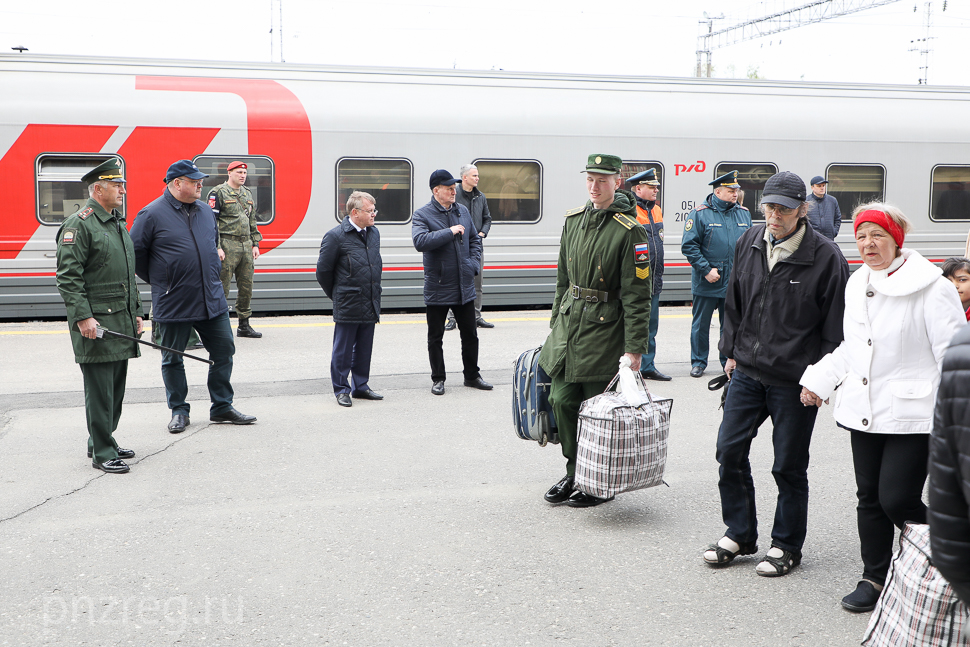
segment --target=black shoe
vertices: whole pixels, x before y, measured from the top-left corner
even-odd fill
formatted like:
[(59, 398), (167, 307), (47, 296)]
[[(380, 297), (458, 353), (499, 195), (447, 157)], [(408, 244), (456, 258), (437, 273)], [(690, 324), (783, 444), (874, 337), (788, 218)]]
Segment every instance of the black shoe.
[(446, 331), (450, 331), (455, 330), (456, 326), (456, 321), (453, 319), (448, 319), (444, 327), (445, 332)]
[[(129, 459), (134, 458), (136, 454), (133, 450), (118, 447), (117, 449), (118, 457), (122, 459)], [(87, 451), (87, 457), (92, 459), (93, 455), (92, 449), (89, 448)]]
[(244, 319), (240, 319), (237, 328), (237, 337), (254, 338), (261, 338), (263, 334), (256, 331), (250, 326), (248, 317)]
[(479, 376), (473, 380), (464, 380), (464, 386), (473, 388), (481, 390), (492, 390), (494, 386), (486, 382)]
[(336, 393), (336, 399), (339, 405), (345, 407), (351, 407), (353, 403), (351, 397), (349, 393)]
[(168, 426), (169, 432), (174, 434), (183, 432), (190, 423), (189, 416), (181, 414), (174, 414)]
[(233, 408), (231, 408), (222, 414), (210, 415), (210, 421), (219, 423), (222, 422), (228, 422), (237, 425), (247, 425), (256, 422), (257, 418), (254, 416), (242, 414)]
[(603, 498), (599, 498), (580, 491), (575, 491), (565, 503), (567, 506), (581, 508), (596, 506), (613, 500), (616, 497)]
[(659, 381), (671, 381), (672, 377), (664, 374), (655, 369), (651, 370), (641, 372), (641, 374), (644, 379), (647, 379)]
[(126, 473), (130, 471), (129, 466), (124, 461), (120, 459), (114, 459), (100, 463), (96, 461), (92, 461), (92, 468), (99, 469), (107, 473), (116, 473), (114, 474)]
[(381, 400), (385, 397), (377, 393), (370, 389), (366, 389), (364, 390), (358, 390), (352, 391), (351, 395), (354, 399)]
[(445, 385), (444, 381), (435, 381), (431, 389), (432, 394), (437, 395), (443, 395), (445, 391)]
[(494, 324), (490, 323), (483, 319), (484, 318), (479, 317), (476, 321), (477, 328), (486, 328), (490, 329), (495, 327)]
[(574, 491), (574, 476), (567, 475), (551, 488), (547, 492), (543, 497), (547, 502), (557, 504), (566, 501)]
[(698, 365), (696, 365), (691, 367), (690, 374), (691, 377), (698, 378), (702, 376), (705, 370), (705, 367)]
[(863, 580), (858, 583), (856, 590), (852, 593), (842, 598), (841, 605), (847, 610), (858, 613), (872, 611), (875, 607), (881, 593), (872, 583), (866, 580)]

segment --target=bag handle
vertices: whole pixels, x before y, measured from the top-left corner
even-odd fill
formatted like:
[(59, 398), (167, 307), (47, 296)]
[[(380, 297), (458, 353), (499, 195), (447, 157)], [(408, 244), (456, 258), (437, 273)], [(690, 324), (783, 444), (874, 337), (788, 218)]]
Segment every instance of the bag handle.
[[(636, 380), (646, 395), (650, 404), (655, 404), (652, 395), (647, 386), (644, 382), (642, 376), (639, 371), (633, 371)], [(612, 390), (616, 391), (614, 387), (618, 384), (620, 376), (619, 370), (609, 383), (604, 391), (606, 393)]]

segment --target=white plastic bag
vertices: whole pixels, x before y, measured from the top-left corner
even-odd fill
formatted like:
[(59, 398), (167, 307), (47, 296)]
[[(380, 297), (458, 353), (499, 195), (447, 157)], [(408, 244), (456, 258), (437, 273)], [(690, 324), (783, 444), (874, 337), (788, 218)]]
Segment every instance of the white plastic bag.
[(630, 406), (637, 407), (649, 401), (648, 395), (640, 386), (631, 368), (631, 362), (628, 357), (624, 356), (619, 359), (619, 381), (617, 386), (617, 390), (625, 399)]

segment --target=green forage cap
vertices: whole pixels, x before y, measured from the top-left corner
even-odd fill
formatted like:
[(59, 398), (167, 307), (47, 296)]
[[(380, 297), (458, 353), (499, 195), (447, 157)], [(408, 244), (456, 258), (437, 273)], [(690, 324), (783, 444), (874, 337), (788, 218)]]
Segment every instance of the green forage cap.
[(614, 155), (598, 154), (590, 154), (587, 161), (585, 172), (607, 174), (615, 174), (620, 173), (622, 166), (622, 159)]
[(100, 180), (106, 180), (114, 182), (125, 183), (122, 167), (119, 159), (112, 157), (82, 176), (81, 181), (86, 184), (92, 184)]

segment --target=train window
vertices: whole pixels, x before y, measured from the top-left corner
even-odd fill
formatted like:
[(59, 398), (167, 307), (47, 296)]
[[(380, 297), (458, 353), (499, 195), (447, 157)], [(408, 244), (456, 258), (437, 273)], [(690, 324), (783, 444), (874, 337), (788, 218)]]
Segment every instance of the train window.
[[(81, 209), (89, 198), (88, 188), (79, 180), (86, 173), (111, 157), (117, 156), (74, 154), (41, 154), (36, 160), (37, 219), (44, 225), (58, 225), (68, 216)], [(125, 204), (119, 211), (125, 214)]]
[(968, 189), (970, 185), (970, 166), (937, 166), (933, 169), (932, 176), (931, 205), (931, 216), (933, 220), (970, 220), (970, 193)]
[(228, 181), (228, 165), (233, 161), (241, 161), (247, 164), (247, 176), (245, 184), (252, 194), (256, 205), (256, 219), (258, 225), (267, 224), (274, 219), (274, 195), (275, 189), (273, 161), (269, 158), (261, 156), (240, 156), (202, 155), (194, 158), (194, 162), (202, 172), (210, 176), (203, 181), (202, 200), (206, 199), (210, 189)]
[(375, 197), (378, 213), (375, 223), (404, 223), (410, 219), (412, 212), (412, 165), (408, 159), (341, 158), (337, 163), (336, 213), (338, 222), (348, 215), (346, 208), (347, 199), (355, 191), (363, 191)]
[[(861, 165), (833, 164), (828, 166), (826, 173), (828, 182), (827, 192), (835, 198), (839, 205), (843, 221), (848, 222), (855, 207), (868, 202), (883, 200), (885, 185), (885, 168), (880, 165)], [(807, 187), (810, 192), (812, 187)]]
[(752, 220), (759, 221), (765, 219), (760, 206), (765, 184), (770, 177), (778, 172), (777, 165), (769, 163), (760, 163), (756, 164), (746, 163), (722, 162), (715, 167), (713, 179), (733, 170), (738, 171), (738, 182), (744, 194), (742, 204), (749, 210)]
[(480, 159), (473, 162), (479, 169), (480, 182), (478, 188), (486, 196), (492, 222), (523, 223), (535, 223), (541, 218), (541, 181), (542, 167), (538, 161), (530, 160), (519, 161)]
[(625, 183), (628, 178), (632, 176), (652, 168), (655, 169), (657, 179), (661, 184), (656, 202), (663, 210), (663, 186), (664, 178), (663, 167), (660, 162), (642, 161), (636, 161), (634, 162), (626, 162), (622, 163), (621, 176), (623, 183), (620, 188), (628, 188)]

